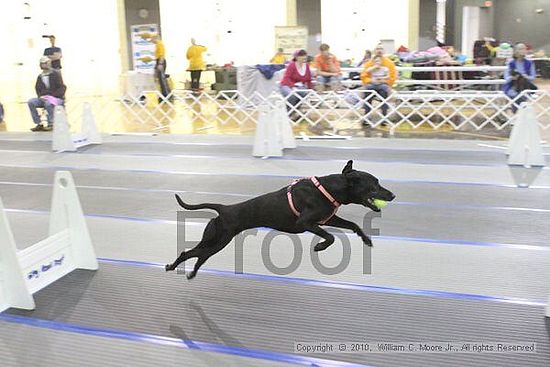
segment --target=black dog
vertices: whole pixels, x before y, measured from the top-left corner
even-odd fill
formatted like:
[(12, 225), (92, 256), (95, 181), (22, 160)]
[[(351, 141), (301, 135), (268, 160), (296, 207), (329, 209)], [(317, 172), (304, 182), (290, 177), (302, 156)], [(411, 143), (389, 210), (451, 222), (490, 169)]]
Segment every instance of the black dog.
[(282, 232), (295, 233), (312, 232), (325, 240), (314, 246), (315, 251), (323, 251), (334, 242), (334, 236), (319, 226), (324, 225), (352, 230), (361, 237), (365, 245), (372, 246), (370, 238), (354, 223), (334, 215), (339, 205), (354, 204), (364, 205), (374, 211), (381, 211), (373, 203), (374, 199), (390, 201), (396, 197), (393, 193), (379, 185), (377, 178), (365, 172), (354, 170), (350, 159), (341, 173), (317, 178), (302, 179), (280, 190), (262, 195), (244, 202), (232, 205), (226, 205), (206, 203), (197, 205), (185, 204), (177, 194), (176, 197), (178, 203), (187, 210), (212, 209), (218, 212), (219, 216), (211, 220), (205, 228), (202, 239), (193, 249), (181, 253), (174, 263), (166, 265), (166, 271), (173, 271), (184, 261), (193, 257), (198, 258), (192, 272), (187, 275), (188, 280), (194, 278), (199, 268), (209, 258), (221, 250), (239, 233), (247, 229), (259, 227), (268, 227)]

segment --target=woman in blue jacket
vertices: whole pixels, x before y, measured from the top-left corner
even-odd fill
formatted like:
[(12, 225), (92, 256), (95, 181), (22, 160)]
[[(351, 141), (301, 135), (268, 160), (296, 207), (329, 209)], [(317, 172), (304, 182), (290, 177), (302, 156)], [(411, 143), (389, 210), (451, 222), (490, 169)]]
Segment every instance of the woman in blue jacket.
[(526, 59), (526, 55), (527, 49), (526, 45), (522, 43), (517, 43), (514, 48), (514, 57), (508, 62), (504, 77), (506, 81), (504, 85), (504, 91), (507, 96), (513, 100), (512, 110), (515, 114), (519, 105), (527, 100), (525, 94), (518, 98), (518, 96), (524, 89), (533, 90), (538, 88), (532, 83), (536, 77), (535, 67), (534, 62)]

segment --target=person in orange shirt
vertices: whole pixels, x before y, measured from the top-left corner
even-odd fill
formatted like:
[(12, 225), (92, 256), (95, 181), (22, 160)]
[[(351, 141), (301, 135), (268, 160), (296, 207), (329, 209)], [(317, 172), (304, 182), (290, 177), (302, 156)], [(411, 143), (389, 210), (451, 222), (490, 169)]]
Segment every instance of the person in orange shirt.
[[(160, 86), (162, 97), (166, 98), (170, 95), (171, 91), (167, 81), (166, 74), (166, 70), (167, 66), (166, 59), (165, 48), (164, 44), (158, 35), (154, 34), (151, 38), (151, 42), (155, 44), (155, 57), (156, 61), (155, 66), (155, 77), (158, 81)], [(159, 101), (161, 100), (159, 97)]]
[(271, 58), (270, 63), (273, 64), (285, 64), (287, 61), (283, 48), (278, 48), (277, 53)]
[(341, 79), (340, 63), (334, 55), (329, 52), (330, 46), (324, 43), (320, 45), (320, 53), (315, 58), (314, 63), (317, 70), (317, 90), (323, 90), (327, 88), (337, 89), (340, 85)]
[(200, 91), (200, 80), (202, 71), (206, 69), (204, 60), (202, 55), (207, 49), (206, 47), (201, 45), (197, 45), (195, 39), (191, 37), (191, 45), (187, 51), (186, 56), (189, 61), (189, 65), (188, 70), (191, 74), (191, 89), (196, 92)]
[[(363, 89), (376, 91), (383, 99), (387, 99), (397, 78), (397, 71), (395, 65), (392, 60), (384, 56), (384, 51), (383, 47), (380, 43), (375, 50), (375, 56), (364, 64), (364, 69), (361, 75), (361, 79), (364, 86)], [(365, 116), (371, 111), (371, 102), (375, 96), (374, 94), (370, 94), (365, 103)], [(382, 114), (387, 115), (388, 106), (385, 102), (382, 106)], [(368, 124), (368, 122), (364, 120), (363, 124)]]

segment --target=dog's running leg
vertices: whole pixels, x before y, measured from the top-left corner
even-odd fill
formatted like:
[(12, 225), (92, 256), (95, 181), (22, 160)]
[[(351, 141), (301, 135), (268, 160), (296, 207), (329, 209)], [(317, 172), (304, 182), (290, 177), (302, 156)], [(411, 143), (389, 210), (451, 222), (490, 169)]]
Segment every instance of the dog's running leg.
[(171, 264), (167, 264), (165, 267), (165, 271), (172, 271), (176, 269), (181, 263), (192, 257), (196, 257), (197, 256), (197, 252), (196, 247), (188, 251), (182, 251), (178, 258)]
[(335, 215), (329, 219), (324, 225), (326, 225), (338, 228), (342, 228), (351, 230), (355, 233), (362, 239), (364, 244), (371, 247), (373, 246), (371, 239), (370, 239), (356, 223), (349, 221)]
[(186, 274), (188, 280), (193, 279), (196, 275), (199, 269), (209, 258), (223, 249), (232, 240), (233, 236), (226, 236), (212, 246), (206, 247), (202, 247), (199, 252), (197, 256), (198, 258), (195, 264), (193, 269), (190, 273)]
[(315, 234), (319, 236), (325, 240), (315, 245), (314, 251), (320, 251), (324, 250), (334, 243), (335, 237), (323, 229), (317, 224), (313, 222), (306, 216), (302, 214), (296, 223), (296, 224), (303, 228), (304, 230)]
[(165, 267), (165, 271), (172, 271), (176, 269), (180, 264), (190, 258), (194, 257), (198, 257), (202, 253), (202, 249), (207, 248), (212, 246), (212, 244), (216, 244), (220, 241), (216, 238), (219, 237), (219, 233), (220, 221), (217, 217), (209, 221), (209, 222), (205, 228), (201, 241), (192, 249), (188, 251), (182, 251), (178, 258), (171, 264), (167, 264)]

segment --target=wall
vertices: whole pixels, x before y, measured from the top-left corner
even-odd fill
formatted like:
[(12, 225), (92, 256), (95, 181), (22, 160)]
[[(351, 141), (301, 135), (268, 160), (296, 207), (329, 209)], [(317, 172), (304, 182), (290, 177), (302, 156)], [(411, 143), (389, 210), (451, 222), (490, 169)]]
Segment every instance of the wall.
[[(480, 23), (481, 25), (479, 35), (481, 39), (484, 37), (494, 37), (495, 11), (495, 5), (488, 8), (483, 8), (485, 0), (455, 0), (447, 5), (452, 9), (450, 15), (454, 18), (452, 24), (453, 28), (452, 33), (454, 42), (452, 43), (458, 50), (462, 50), (462, 28), (463, 6), (475, 6), (482, 7), (480, 14)], [(501, 0), (493, 0), (493, 4), (494, 4)], [(447, 21), (449, 22), (449, 17), (447, 17)]]
[[(125, 8), (125, 23), (127, 48), (128, 62), (130, 69), (133, 69), (132, 47), (131, 36), (131, 25), (152, 24), (156, 24), (160, 26), (160, 19), (159, 0), (124, 0)], [(139, 14), (139, 9), (146, 9), (148, 13), (147, 18), (142, 18)], [(162, 27), (160, 31), (162, 35)]]
[(419, 49), (424, 50), (437, 45), (435, 28), (436, 24), (437, 5), (435, 0), (420, 0), (420, 4)]
[[(445, 39), (445, 44), (450, 45), (456, 46), (455, 27), (455, 14), (456, 0), (446, 0), (446, 20)], [(461, 19), (460, 22), (461, 25)]]
[[(513, 43), (517, 42), (524, 41), (532, 45), (536, 49), (543, 49), (550, 54), (550, 0), (531, 0), (527, 1), (509, 0), (495, 0), (495, 19), (499, 19), (495, 24), (495, 38)], [(535, 9), (544, 9), (543, 14), (536, 14)]]
[[(407, 46), (409, 39), (409, 0), (386, 0), (382, 1), (362, 0), (346, 0), (346, 6), (342, 6), (342, 2), (333, 0), (321, 0), (322, 15), (322, 42), (328, 43), (335, 54), (341, 59), (353, 58), (356, 60), (362, 57), (365, 49), (373, 49), (381, 39), (394, 39), (397, 48), (402, 44)], [(394, 50), (386, 50), (390, 53)]]
[(406, 44), (410, 49), (415, 50), (419, 49), (419, 40), (420, 18), (420, 0), (408, 0), (408, 25), (407, 29), (408, 35), (408, 40)]
[[(63, 54), (62, 64), (64, 80), (68, 87), (67, 94), (99, 94), (118, 93), (120, 68), (121, 63), (117, 5), (117, 1), (109, 0), (98, 0), (86, 2), (67, 0), (58, 0), (42, 1), (34, 0), (18, 1), (3, 1), (0, 16), (0, 33), (4, 35), (3, 40), (4, 51), (0, 60), (0, 101), (25, 101), (34, 95), (34, 82), (40, 71), (38, 59), (42, 56), (44, 48), (49, 47), (49, 40), (40, 37), (45, 34), (55, 34), (57, 38), (57, 45), (62, 48)], [(31, 4), (30, 9), (23, 8), (24, 1)], [(24, 15), (29, 15), (31, 19), (23, 20)]]
[(307, 51), (311, 56), (316, 54), (321, 43), (320, 40), (320, 35), (322, 31), (321, 22), (321, 15), (322, 11), (321, 6), (321, 0), (296, 0), (297, 25), (306, 26), (309, 32)]
[(205, 61), (222, 65), (231, 61), (237, 65), (244, 64), (255, 64), (268, 62), (275, 52), (275, 26), (285, 26), (287, 17), (286, 0), (274, 0), (267, 2), (251, 0), (204, 0), (197, 2), (190, 2), (178, 0), (160, 0), (160, 9), (163, 37), (166, 48), (168, 65), (179, 70), (185, 70), (188, 65), (186, 57), (186, 51), (190, 44), (190, 38), (194, 37), (198, 43), (206, 46), (208, 50), (205, 56)]

